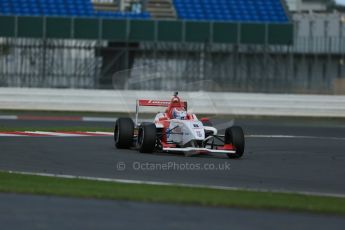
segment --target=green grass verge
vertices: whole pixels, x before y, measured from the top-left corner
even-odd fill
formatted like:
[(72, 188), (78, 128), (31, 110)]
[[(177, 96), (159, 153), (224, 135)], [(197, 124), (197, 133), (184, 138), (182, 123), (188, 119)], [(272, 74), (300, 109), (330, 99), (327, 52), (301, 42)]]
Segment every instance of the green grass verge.
[(107, 182), (79, 179), (69, 179), (17, 174), (14, 173), (0, 172), (0, 192), (15, 193), (24, 193), (40, 195), (52, 195), (74, 197), (104, 199), (125, 200), (145, 202), (152, 202), (182, 204), (188, 204), (208, 206), (227, 207), (235, 207), (253, 209), (285, 210), (292, 211), (300, 211), (322, 213), (345, 215), (345, 198), (328, 197), (283, 193), (261, 192), (246, 191), (246, 190), (239, 191), (203, 188), (197, 188), (177, 186), (154, 185), (140, 184), (131, 184), (111, 182)]

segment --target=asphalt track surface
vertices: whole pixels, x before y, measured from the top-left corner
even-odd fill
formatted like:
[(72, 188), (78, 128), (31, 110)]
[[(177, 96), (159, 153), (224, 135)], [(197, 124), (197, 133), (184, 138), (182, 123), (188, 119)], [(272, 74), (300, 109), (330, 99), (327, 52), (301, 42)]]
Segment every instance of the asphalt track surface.
[[(8, 170), (43, 173), (65, 174), (81, 176), (193, 184), (281, 190), (339, 194), (345, 196), (345, 124), (336, 122), (322, 123), (310, 121), (261, 120), (236, 120), (235, 124), (242, 125), (247, 135), (260, 135), (248, 137), (245, 156), (238, 160), (231, 160), (222, 156), (205, 156), (187, 157), (165, 153), (143, 154), (130, 150), (122, 150), (114, 149), (113, 137), (0, 137), (0, 170)], [(344, 217), (300, 213), (278, 212), (172, 205), (100, 200), (93, 200), (24, 195), (0, 194), (0, 223), (6, 229), (168, 229), (250, 229), (342, 229), (345, 221)], [(22, 121), (0, 120), (0, 127), (11, 128), (34, 127), (112, 127), (113, 123), (105, 122), (48, 121)], [(204, 170), (184, 170), (180, 168), (188, 164), (201, 166)], [(158, 170), (159, 165), (172, 163), (175, 167), (168, 170)], [(211, 164), (217, 168), (222, 166), (224, 170), (205, 170), (205, 166)], [(153, 170), (144, 166), (152, 164), (156, 165)], [(225, 170), (224, 164), (230, 164), (230, 169)], [(291, 137), (278, 137), (285, 134)], [(218, 124), (229, 125), (219, 121)], [(143, 167), (138, 170), (138, 165)], [(274, 138), (270, 135), (278, 135)], [(123, 166), (119, 169), (119, 163)]]
[[(315, 122), (287, 122), (283, 120), (263, 121), (258, 120), (250, 121), (241, 120), (233, 122), (244, 127), (246, 135), (260, 135), (247, 138), (245, 155), (240, 160), (231, 160), (222, 155), (186, 157), (180, 155), (163, 153), (149, 154), (142, 154), (132, 150), (121, 150), (115, 149), (112, 137), (75, 137), (71, 138), (55, 137), (1, 137), (0, 170), (8, 170), (32, 172), (123, 179), (190, 184), (236, 187), (258, 189), (265, 189), (338, 194), (345, 195), (345, 181), (340, 178), (345, 178), (345, 126), (341, 124), (322, 124)], [(35, 121), (9, 121), (1, 120), (0, 127), (24, 127), (65, 126), (72, 127), (91, 126), (108, 127), (114, 124), (107, 122)], [(287, 138), (277, 136), (273, 138), (269, 135), (292, 135)]]
[(278, 229), (282, 230), (289, 229), (311, 229), (315, 230), (328, 229), (342, 229), (345, 224), (345, 218), (334, 216), (325, 216), (314, 214), (249, 210), (234, 209), (228, 208), (215, 208), (192, 206), (141, 203), (124, 201), (116, 201), (54, 197), (25, 195), (5, 194), (0, 194), (0, 200), (1, 204), (0, 215), (1, 229), (48, 229), (52, 230), (69, 229), (144, 229), (196, 229), (200, 230), (219, 229)]

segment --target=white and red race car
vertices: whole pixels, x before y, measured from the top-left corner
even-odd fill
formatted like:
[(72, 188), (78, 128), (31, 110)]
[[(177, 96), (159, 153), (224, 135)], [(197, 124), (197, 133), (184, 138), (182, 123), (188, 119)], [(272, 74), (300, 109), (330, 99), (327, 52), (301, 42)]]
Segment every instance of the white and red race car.
[[(230, 158), (240, 158), (244, 152), (245, 143), (244, 134), (242, 128), (238, 126), (227, 127), (224, 135), (218, 134), (218, 130), (212, 126), (211, 122), (206, 118), (198, 119), (195, 114), (187, 112), (187, 102), (181, 100), (176, 91), (171, 101), (159, 100), (147, 100), (143, 99), (137, 100), (135, 122), (130, 118), (118, 118), (115, 124), (114, 135), (115, 147), (123, 149), (132, 148), (144, 153), (151, 153), (156, 151), (173, 152), (182, 152), (186, 155), (203, 154), (215, 153), (216, 154), (226, 154)], [(142, 106), (151, 106), (166, 107), (165, 111), (157, 114), (152, 122), (146, 122), (138, 123), (139, 108)]]

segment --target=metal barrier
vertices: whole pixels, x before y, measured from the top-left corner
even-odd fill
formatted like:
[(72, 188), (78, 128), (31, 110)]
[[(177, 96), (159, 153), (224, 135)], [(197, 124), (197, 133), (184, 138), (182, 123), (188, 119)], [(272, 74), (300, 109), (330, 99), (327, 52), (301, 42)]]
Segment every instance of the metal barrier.
[[(270, 46), (266, 45), (226, 44), (183, 43), (165, 42), (154, 43), (150, 42), (130, 43), (109, 42), (96, 40), (31, 39), (0, 38), (0, 86), (15, 87), (91, 88), (106, 88), (144, 90), (195, 90), (237, 92), (299, 93), (345, 94), (345, 37), (334, 39), (315, 39), (303, 38), (295, 39), (295, 46), (279, 45)], [(317, 44), (331, 44), (331, 50), (321, 50), (325, 47)]]

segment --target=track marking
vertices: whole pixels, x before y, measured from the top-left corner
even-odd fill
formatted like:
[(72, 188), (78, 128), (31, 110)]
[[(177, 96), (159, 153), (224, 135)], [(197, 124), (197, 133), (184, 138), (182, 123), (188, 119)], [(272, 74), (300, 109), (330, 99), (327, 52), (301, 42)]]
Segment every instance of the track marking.
[(81, 120), (87, 122), (115, 122), (117, 118), (115, 117), (108, 117), (110, 118), (104, 117), (82, 117)]
[(18, 118), (18, 116), (14, 115), (0, 115), (0, 119), (7, 120), (17, 120)]
[(326, 140), (324, 139), (333, 140), (345, 140), (345, 137), (330, 137), (312, 136), (304, 136), (286, 135), (247, 135), (244, 137), (253, 138), (273, 138), (290, 139), (321, 139)]
[(86, 132), (89, 133), (94, 133), (108, 135), (109, 136), (113, 136), (113, 132), (105, 132), (97, 131), (95, 132)]
[(75, 135), (90, 136), (109, 136), (113, 135), (112, 133), (108, 134), (107, 133), (91, 132), (84, 132), (74, 131), (66, 132), (68, 131), (64, 132), (59, 132), (61, 131), (55, 133), (62, 135), (60, 134)]
[(27, 133), (36, 134), (34, 133), (40, 134), (44, 134), (48, 135), (52, 137), (79, 137), (83, 135), (78, 134), (69, 133), (53, 132), (38, 131), (35, 131), (29, 132), (27, 130)]
[(175, 186), (179, 186), (195, 188), (207, 188), (223, 190), (234, 190), (232, 191), (241, 190), (256, 192), (269, 192), (278, 193), (295, 194), (304, 195), (319, 196), (336, 197), (345, 198), (345, 194), (329, 193), (315, 192), (303, 191), (305, 192), (297, 191), (286, 190), (264, 189), (258, 189), (238, 187), (218, 186), (194, 184), (196, 185), (189, 184), (177, 183), (164, 182), (154, 181), (135, 180), (123, 179), (118, 179), (106, 178), (96, 177), (80, 176), (61, 174), (42, 173), (28, 172), (18, 171), (14, 171), (8, 170), (10, 171), (3, 171), (3, 172), (20, 174), (25, 175), (29, 175), (40, 176), (60, 178), (71, 179), (80, 179), (97, 181), (112, 182), (131, 184), (141, 184), (154, 185)]
[(25, 137), (25, 135), (14, 134), (6, 133), (0, 133), (0, 137)]
[[(0, 137), (24, 137), (22, 136), (29, 137), (73, 137), (96, 136), (113, 136), (113, 132), (102, 132), (98, 131), (94, 132), (69, 131), (45, 132), (47, 131), (45, 131), (0, 131)], [(268, 138), (291, 139), (311, 139), (334, 140), (338, 140), (345, 141), (345, 138), (339, 137), (328, 137), (308, 136), (304, 136), (284, 135), (247, 135), (244, 137), (249, 138)]]
[(93, 122), (115, 122), (117, 118), (118, 117), (95, 117), (75, 116), (41, 116), (23, 115), (0, 115), (0, 120), (34, 120), (43, 121), (41, 120), (48, 121), (74, 121)]
[(9, 131), (7, 132), (0, 132), (3, 136), (7, 135), (14, 136), (27, 136), (40, 137), (53, 136), (47, 133), (38, 133), (34, 132), (20, 131)]
[(6, 132), (8, 131), (2, 132), (0, 130), (0, 136), (3, 137), (78, 137), (97, 136), (113, 136), (113, 132), (77, 132), (79, 131), (73, 132), (55, 132), (35, 131), (16, 131)]
[(18, 115), (17, 118), (19, 120), (32, 120), (49, 121), (53, 121), (57, 120), (64, 121), (81, 121), (81, 117), (79, 116), (40, 116), (22, 115)]

